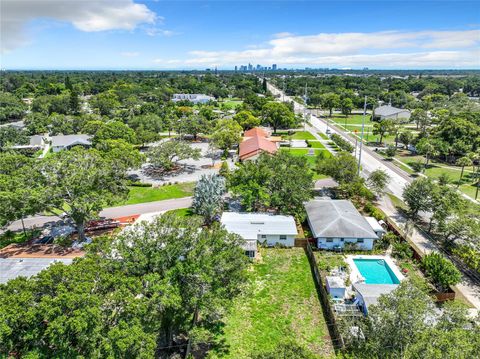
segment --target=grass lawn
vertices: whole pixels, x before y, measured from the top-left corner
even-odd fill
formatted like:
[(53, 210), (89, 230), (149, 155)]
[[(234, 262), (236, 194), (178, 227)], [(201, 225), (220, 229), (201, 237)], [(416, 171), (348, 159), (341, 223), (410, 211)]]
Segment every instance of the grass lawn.
[(317, 132), (317, 133), (321, 138), (325, 140), (329, 140), (328, 134), (327, 136), (325, 133), (321, 132)]
[(290, 249), (261, 249), (261, 259), (253, 265), (245, 293), (235, 301), (230, 312), (226, 317), (222, 335), (219, 339), (224, 340), (224, 348), (209, 353), (209, 358), (249, 358), (254, 354), (275, 350), (279, 344), (292, 342), (304, 348), (317, 358), (333, 357), (333, 350), (326, 326), (306, 255), (301, 247)]
[(316, 139), (310, 132), (306, 131), (298, 131), (293, 134), (292, 139), (297, 140), (316, 140)]
[(181, 208), (179, 209), (169, 210), (168, 213), (173, 213), (180, 217), (202, 217), (194, 213), (193, 212), (191, 208)]
[(187, 183), (182, 183), (171, 185), (167, 185), (160, 187), (156, 188), (150, 187), (141, 187), (131, 186), (129, 187), (130, 191), (127, 200), (119, 203), (116, 205), (125, 205), (143, 203), (163, 200), (186, 197), (192, 195), (195, 184), (194, 182), (189, 182)]
[(316, 148), (316, 149), (318, 148), (325, 149), (325, 147), (320, 141), (316, 140), (309, 140), (308, 143), (309, 144), (311, 148)]

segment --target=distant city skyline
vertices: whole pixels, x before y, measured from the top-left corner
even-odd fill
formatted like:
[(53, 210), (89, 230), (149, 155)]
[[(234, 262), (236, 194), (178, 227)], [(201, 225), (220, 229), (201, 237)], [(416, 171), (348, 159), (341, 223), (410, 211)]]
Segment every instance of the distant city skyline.
[(143, 69), (148, 70), (203, 69), (233, 70), (251, 64), (257, 71), (257, 63), (262, 67), (293, 68), (412, 69), (480, 69), (480, 13), (477, 1), (322, 1), (316, 2), (276, 1), (152, 1), (130, 0), (101, 1), (45, 0), (2, 0), (1, 23), (1, 69)]

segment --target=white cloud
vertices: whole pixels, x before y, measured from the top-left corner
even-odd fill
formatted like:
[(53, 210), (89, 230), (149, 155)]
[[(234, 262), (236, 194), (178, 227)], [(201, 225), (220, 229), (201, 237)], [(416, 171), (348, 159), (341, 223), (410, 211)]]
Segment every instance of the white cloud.
[(260, 48), (250, 48), (239, 51), (203, 51), (199, 50), (188, 52), (192, 57), (184, 61), (186, 65), (197, 66), (229, 65), (249, 62), (256, 63), (276, 63), (288, 65), (352, 66), (395, 67), (480, 67), (480, 56), (478, 49), (480, 42), (480, 29), (460, 31), (424, 31), (414, 32), (386, 31), (370, 33), (323, 33), (305, 36), (297, 36), (287, 33), (276, 34), (274, 38)]
[(136, 57), (140, 55), (140, 53), (138, 52), (121, 52), (120, 55), (124, 57)]
[(289, 32), (281, 32), (279, 33), (273, 34), (272, 38), (282, 38), (294, 36), (294, 34)]
[(150, 36), (160, 36), (169, 37), (179, 34), (175, 32), (174, 31), (156, 28), (148, 28), (147, 30), (146, 28), (146, 33)]
[(138, 4), (130, 0), (117, 0), (113, 1), (101, 0), (2, 0), (1, 24), (2, 40), (1, 48), (3, 52), (10, 51), (29, 42), (25, 29), (27, 23), (35, 19), (50, 19), (72, 23), (80, 31), (92, 32), (119, 29), (126, 30), (132, 30), (142, 23), (152, 24), (161, 19), (144, 4)]

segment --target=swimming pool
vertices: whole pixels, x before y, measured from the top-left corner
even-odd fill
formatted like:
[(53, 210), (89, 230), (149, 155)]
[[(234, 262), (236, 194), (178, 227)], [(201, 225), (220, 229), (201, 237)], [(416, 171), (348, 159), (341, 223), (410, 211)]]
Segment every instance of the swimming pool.
[(387, 262), (383, 259), (372, 259), (356, 258), (352, 260), (360, 273), (365, 279), (365, 284), (399, 284), (400, 281), (389, 266)]

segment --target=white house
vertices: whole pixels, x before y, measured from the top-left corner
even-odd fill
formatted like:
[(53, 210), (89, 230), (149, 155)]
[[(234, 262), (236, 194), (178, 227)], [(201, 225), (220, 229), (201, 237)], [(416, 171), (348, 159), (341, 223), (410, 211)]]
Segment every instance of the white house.
[(346, 242), (355, 244), (358, 249), (365, 250), (373, 250), (374, 241), (379, 238), (368, 222), (357, 210), (350, 201), (345, 200), (315, 199), (305, 203), (308, 222), (314, 238), (317, 238), (317, 247), (321, 249), (328, 249), (332, 250), (337, 249), (344, 248)]
[(203, 94), (174, 94), (172, 100), (174, 102), (185, 101), (189, 101), (195, 104), (199, 103), (204, 104), (214, 100), (216, 99), (214, 97)]
[(65, 149), (69, 149), (73, 147), (79, 145), (86, 147), (90, 147), (92, 145), (91, 140), (91, 136), (84, 134), (76, 134), (72, 135), (62, 135), (54, 136), (50, 137), (53, 152), (58, 152)]
[(239, 234), (246, 242), (244, 248), (248, 257), (255, 257), (257, 250), (257, 242), (264, 243), (269, 246), (273, 246), (279, 244), (289, 247), (293, 247), (295, 238), (298, 233), (294, 218), (292, 216), (276, 215), (261, 213), (248, 213), (224, 212), (221, 218), (221, 222), (229, 232)]
[(397, 108), (390, 105), (384, 105), (374, 109), (373, 119), (377, 119), (381, 120), (385, 119), (389, 119), (408, 122), (411, 116), (410, 110)]

